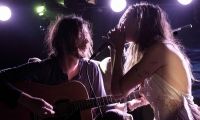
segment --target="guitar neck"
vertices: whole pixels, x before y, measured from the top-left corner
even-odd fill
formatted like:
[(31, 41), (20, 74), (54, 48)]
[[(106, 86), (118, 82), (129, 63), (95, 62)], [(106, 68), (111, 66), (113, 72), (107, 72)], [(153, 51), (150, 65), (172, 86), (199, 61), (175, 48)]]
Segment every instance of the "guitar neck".
[(76, 101), (75, 101), (71, 103), (73, 109), (74, 108), (76, 110), (83, 110), (96, 107), (100, 106), (104, 106), (115, 103), (124, 103), (131, 100), (139, 97), (140, 96), (139, 91), (136, 91), (132, 93), (128, 96), (120, 99), (116, 99), (116, 98), (112, 96), (98, 97), (96, 99), (94, 98), (84, 100)]

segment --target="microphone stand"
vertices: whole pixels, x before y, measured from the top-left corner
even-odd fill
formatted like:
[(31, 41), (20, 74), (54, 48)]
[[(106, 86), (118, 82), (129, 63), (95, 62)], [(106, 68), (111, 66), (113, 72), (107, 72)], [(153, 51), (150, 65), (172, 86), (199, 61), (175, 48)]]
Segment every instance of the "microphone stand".
[(183, 30), (184, 29), (189, 29), (190, 28), (191, 29), (192, 28), (192, 24), (189, 24), (175, 29), (173, 31), (172, 29), (173, 35), (177, 35), (179, 31)]

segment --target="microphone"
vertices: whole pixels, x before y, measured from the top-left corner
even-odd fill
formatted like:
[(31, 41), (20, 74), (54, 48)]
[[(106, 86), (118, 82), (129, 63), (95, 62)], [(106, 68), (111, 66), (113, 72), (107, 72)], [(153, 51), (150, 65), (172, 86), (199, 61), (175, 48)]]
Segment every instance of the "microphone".
[(172, 31), (175, 36), (177, 33), (183, 29), (188, 29), (192, 28), (192, 24), (188, 24), (188, 25), (183, 26), (175, 29), (173, 30)]
[[(108, 42), (103, 43), (98, 49), (95, 53), (94, 52), (90, 58), (90, 60), (94, 58), (100, 54), (106, 47), (111, 46), (111, 43), (107, 41)], [(105, 37), (104, 39), (109, 39)]]

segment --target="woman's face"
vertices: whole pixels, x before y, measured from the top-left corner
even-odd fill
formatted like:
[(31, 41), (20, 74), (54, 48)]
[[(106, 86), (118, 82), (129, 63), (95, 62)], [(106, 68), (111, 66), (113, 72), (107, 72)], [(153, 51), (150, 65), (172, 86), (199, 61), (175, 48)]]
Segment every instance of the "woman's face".
[(134, 42), (135, 41), (136, 29), (136, 23), (133, 19), (132, 20), (130, 16), (124, 15), (120, 18), (120, 20), (118, 26), (120, 28), (124, 27), (125, 28), (126, 40), (128, 42)]

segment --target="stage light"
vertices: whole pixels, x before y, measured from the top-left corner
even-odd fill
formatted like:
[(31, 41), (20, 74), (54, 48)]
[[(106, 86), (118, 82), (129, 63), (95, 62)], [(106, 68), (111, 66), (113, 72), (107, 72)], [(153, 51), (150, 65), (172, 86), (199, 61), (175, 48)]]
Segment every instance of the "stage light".
[(64, 0), (58, 0), (58, 3), (62, 5), (64, 5)]
[(41, 5), (39, 5), (35, 7), (35, 11), (39, 16), (43, 16), (46, 10), (45, 6)]
[(115, 12), (120, 12), (125, 9), (127, 4), (126, 1), (127, 0), (111, 0), (111, 1), (110, 5), (112, 10)]
[(193, 1), (191, 0), (178, 0), (179, 3), (183, 5), (187, 5), (191, 3)]
[(11, 17), (11, 11), (9, 7), (5, 6), (1, 5), (3, 6), (0, 5), (0, 21), (6, 21), (10, 19)]

